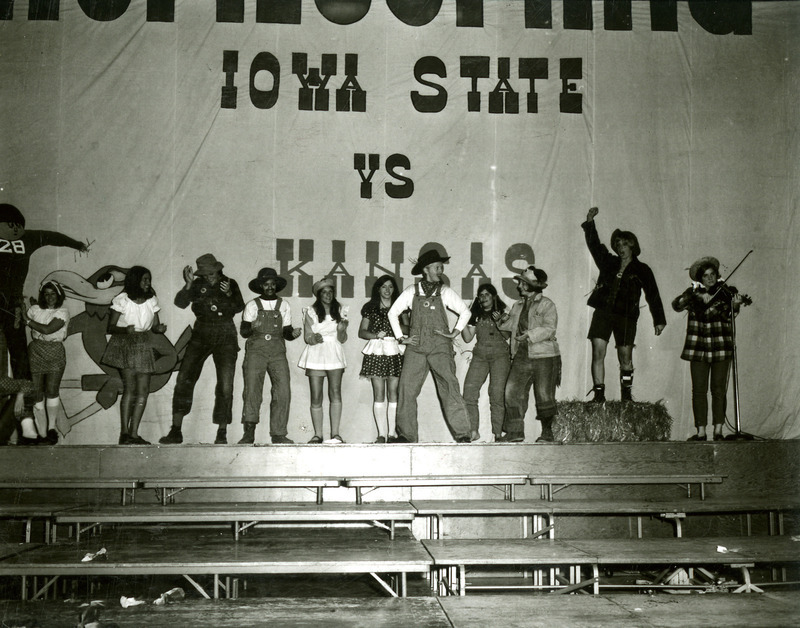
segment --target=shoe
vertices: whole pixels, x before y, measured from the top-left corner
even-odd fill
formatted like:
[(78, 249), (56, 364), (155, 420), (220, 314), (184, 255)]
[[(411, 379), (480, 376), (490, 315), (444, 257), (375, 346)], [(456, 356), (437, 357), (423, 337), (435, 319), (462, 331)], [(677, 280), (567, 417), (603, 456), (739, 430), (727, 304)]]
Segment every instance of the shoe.
[(341, 436), (337, 435), (333, 435), (331, 438), (323, 441), (324, 444), (343, 444), (344, 442)]
[(471, 442), (477, 441), (480, 439), (480, 435), (479, 431), (476, 430), (471, 432), (470, 439)]
[(389, 436), (387, 442), (391, 444), (399, 444), (410, 443), (412, 442), (400, 434), (395, 436)]
[(702, 435), (696, 434), (687, 439), (687, 443), (689, 441), (707, 441), (707, 435)]
[(621, 390), (621, 401), (626, 402), (631, 402), (633, 401), (631, 388), (623, 387)]
[(272, 435), (271, 440), (273, 444), (294, 444), (294, 441), (290, 439), (284, 435), (278, 435), (273, 437)]
[(183, 438), (181, 428), (173, 425), (170, 429), (169, 433), (165, 436), (158, 440), (160, 444), (180, 444), (183, 442)]
[(385, 444), (387, 441), (386, 437), (382, 436), (378, 436), (375, 442), (375, 444)]
[(136, 445), (148, 445), (152, 444), (141, 437), (137, 434), (137, 435), (129, 437), (130, 438), (129, 443), (129, 444)]
[(227, 431), (226, 427), (220, 427), (217, 432), (214, 444), (219, 445), (223, 445), (227, 444)]
[(19, 435), (17, 439), (17, 445), (24, 446), (35, 446), (41, 444), (45, 444), (43, 440), (39, 436), (31, 438)]
[(720, 433), (718, 434), (714, 434), (713, 436), (713, 440), (716, 441), (720, 441), (725, 440), (725, 437), (723, 436), (724, 435)]
[(308, 442), (308, 444), (320, 444), (323, 442), (321, 437), (320, 437), (316, 435), (315, 436), (311, 438)]
[(520, 432), (510, 432), (503, 435), (498, 438), (497, 442), (514, 443), (524, 442), (524, 433)]
[(547, 435), (543, 433), (537, 438), (535, 442), (538, 443), (551, 443), (555, 442), (555, 440), (552, 434)]
[(456, 438), (456, 443), (470, 443), (472, 440), (470, 435), (464, 435)]
[(119, 439), (118, 444), (121, 445), (126, 445), (131, 444), (131, 437), (129, 434), (125, 433), (121, 433)]
[(242, 438), (238, 442), (239, 445), (245, 445), (254, 444), (255, 438), (255, 423), (244, 423), (244, 430)]
[(48, 445), (56, 445), (59, 439), (58, 432), (54, 429), (48, 430), (44, 439)]
[(592, 394), (593, 392), (593, 397), (590, 401), (590, 403), (605, 403), (606, 400), (605, 395), (605, 384), (598, 384), (593, 386), (593, 388), (586, 394)]

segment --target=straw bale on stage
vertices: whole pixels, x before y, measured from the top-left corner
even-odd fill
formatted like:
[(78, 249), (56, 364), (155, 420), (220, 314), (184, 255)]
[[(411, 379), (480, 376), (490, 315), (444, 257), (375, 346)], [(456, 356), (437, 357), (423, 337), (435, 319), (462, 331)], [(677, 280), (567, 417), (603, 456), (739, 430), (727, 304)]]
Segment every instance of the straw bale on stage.
[(552, 427), (557, 441), (568, 443), (593, 442), (660, 441), (669, 440), (673, 420), (662, 400), (656, 403), (609, 401), (605, 403), (586, 403), (579, 401), (563, 401), (558, 404), (558, 415)]

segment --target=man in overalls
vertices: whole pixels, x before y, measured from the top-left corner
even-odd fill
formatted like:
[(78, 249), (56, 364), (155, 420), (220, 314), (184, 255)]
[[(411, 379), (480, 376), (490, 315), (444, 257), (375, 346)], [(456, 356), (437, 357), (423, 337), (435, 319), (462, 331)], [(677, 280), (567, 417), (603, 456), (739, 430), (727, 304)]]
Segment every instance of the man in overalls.
[[(417, 400), (429, 370), (433, 375), (446, 422), (457, 442), (470, 443), (470, 425), (466, 407), (456, 375), (452, 340), (462, 332), (470, 317), (470, 310), (454, 290), (442, 283), (443, 266), (449, 259), (435, 250), (429, 250), (421, 255), (412, 270), (412, 275), (423, 275), (422, 279), (403, 291), (389, 310), (388, 317), (394, 333), (400, 343), (407, 346), (398, 389), (398, 405), (396, 418), (397, 436), (389, 438), (389, 442), (418, 442)], [(409, 336), (403, 334), (399, 320), (400, 313), (411, 308), (411, 327)], [(450, 309), (459, 316), (454, 329), (450, 332), (446, 309)]]
[(249, 282), (249, 289), (260, 295), (246, 304), (242, 317), (240, 333), (246, 340), (243, 368), (244, 382), (242, 423), (244, 427), (244, 434), (238, 444), (253, 444), (255, 439), (255, 429), (260, 419), (260, 409), (262, 404), (265, 375), (269, 374), (271, 386), (270, 419), (270, 431), (272, 444), (290, 444), (294, 442), (287, 437), (287, 427), (291, 397), (289, 368), (286, 353), (285, 340), (292, 341), (303, 333), (300, 328), (293, 328), (289, 304), (276, 295), (288, 283), (271, 268), (262, 268), (255, 279)]

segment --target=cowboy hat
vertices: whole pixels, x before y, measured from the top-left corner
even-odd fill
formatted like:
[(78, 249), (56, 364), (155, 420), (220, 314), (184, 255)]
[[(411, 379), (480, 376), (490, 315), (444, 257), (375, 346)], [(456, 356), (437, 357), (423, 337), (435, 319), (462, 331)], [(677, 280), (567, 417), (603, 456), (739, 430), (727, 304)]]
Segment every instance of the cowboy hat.
[(273, 268), (265, 267), (260, 270), (257, 277), (251, 280), (248, 284), (249, 289), (254, 293), (261, 294), (262, 290), (262, 286), (264, 282), (270, 279), (274, 280), (276, 284), (276, 292), (281, 291), (287, 284), (287, 280), (277, 274), (277, 273)]

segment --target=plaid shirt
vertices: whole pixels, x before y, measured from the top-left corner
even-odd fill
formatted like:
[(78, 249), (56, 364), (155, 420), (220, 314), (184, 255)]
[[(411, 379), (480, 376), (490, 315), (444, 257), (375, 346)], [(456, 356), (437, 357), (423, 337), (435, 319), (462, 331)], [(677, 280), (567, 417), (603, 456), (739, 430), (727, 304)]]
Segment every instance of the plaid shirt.
[[(686, 295), (687, 299), (679, 303), (682, 295), (675, 299), (672, 307), (677, 310), (688, 309), (688, 319), (687, 330), (684, 347), (681, 356), (682, 360), (712, 363), (733, 359), (734, 347), (733, 329), (729, 313), (720, 307), (707, 309), (705, 304), (698, 300), (696, 294), (687, 291)], [(716, 297), (711, 304), (721, 306), (723, 302)]]

